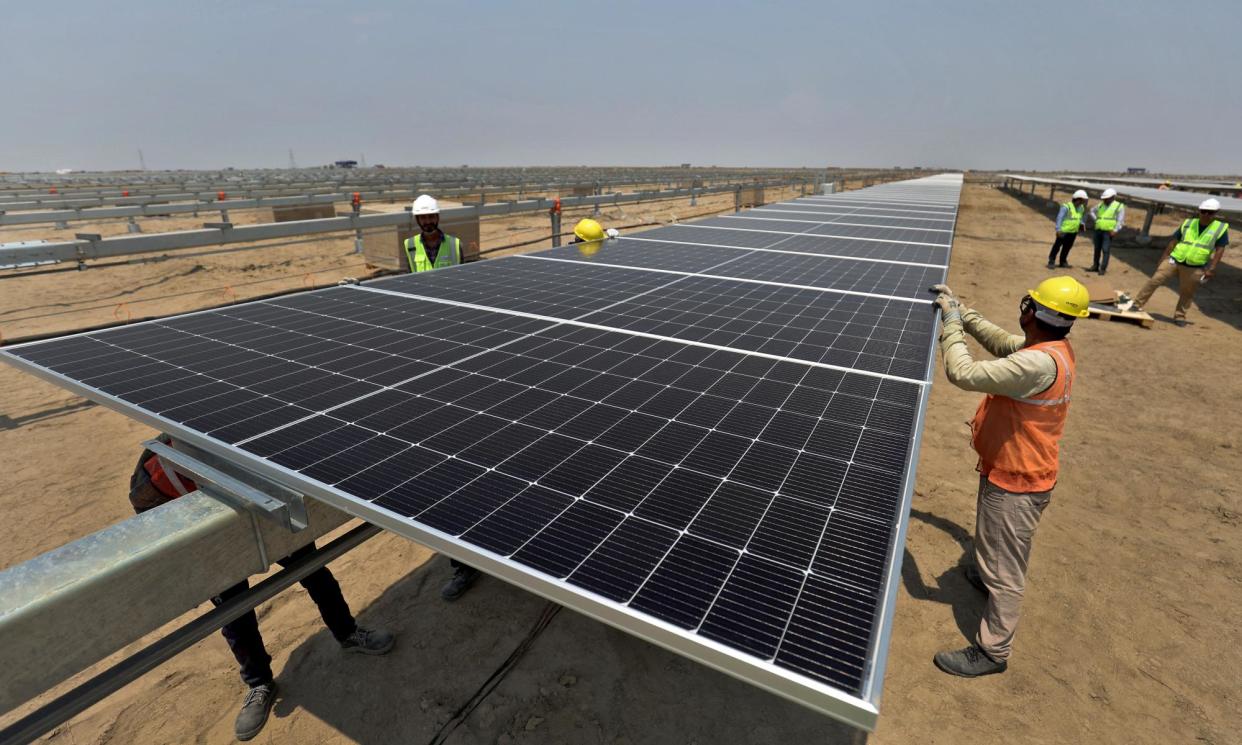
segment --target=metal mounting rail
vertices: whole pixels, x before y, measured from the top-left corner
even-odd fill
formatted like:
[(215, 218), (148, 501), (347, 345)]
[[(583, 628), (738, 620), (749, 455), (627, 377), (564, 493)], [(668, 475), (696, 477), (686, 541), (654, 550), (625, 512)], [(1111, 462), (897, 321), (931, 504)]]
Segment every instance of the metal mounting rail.
[(308, 517), (303, 494), (256, 476), (248, 477), (262, 485), (252, 485), (241, 478), (230, 475), (204, 461), (213, 460), (219, 462), (216, 457), (183, 443), (178, 443), (176, 448), (156, 439), (145, 441), (142, 445), (157, 456), (165, 472), (175, 472), (192, 478), (200, 491), (231, 505), (247, 510), (292, 532), (298, 532), (308, 527)]
[[(35, 261), (76, 261), (241, 243), (248, 243), (306, 235), (355, 231), (413, 225), (413, 216), (407, 211), (389, 213), (361, 214), (356, 213), (341, 217), (251, 225), (239, 225), (143, 235), (139, 234), (88, 240), (57, 241), (39, 245), (0, 249), (0, 265), (19, 265)], [(718, 186), (568, 197), (559, 198), (562, 209), (625, 204), (685, 197), (695, 198), (710, 194), (735, 193), (747, 187), (738, 183)], [(440, 214), (443, 221), (464, 220), (480, 217), (546, 212), (552, 208), (554, 199), (541, 198), (446, 209)], [(767, 188), (805, 185), (804, 179), (765, 184)]]

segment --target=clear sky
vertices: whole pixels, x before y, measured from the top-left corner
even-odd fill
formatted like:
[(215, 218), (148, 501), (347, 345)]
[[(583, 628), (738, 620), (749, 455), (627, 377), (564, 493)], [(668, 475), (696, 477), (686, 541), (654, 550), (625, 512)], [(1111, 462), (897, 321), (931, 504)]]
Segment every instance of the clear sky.
[(0, 70), (5, 81), (0, 118), (0, 170), (136, 168), (141, 147), (149, 168), (284, 167), (291, 147), (300, 166), (353, 157), (391, 165), (659, 165), (686, 162), (735, 166), (916, 165), (961, 168), (1118, 169), (1131, 165), (1178, 172), (1242, 172), (1242, 62), (1238, 52), (1242, 1), (1198, 2), (887, 1), (813, 2), (467, 2), (132, 0), (125, 2), (0, 0)]

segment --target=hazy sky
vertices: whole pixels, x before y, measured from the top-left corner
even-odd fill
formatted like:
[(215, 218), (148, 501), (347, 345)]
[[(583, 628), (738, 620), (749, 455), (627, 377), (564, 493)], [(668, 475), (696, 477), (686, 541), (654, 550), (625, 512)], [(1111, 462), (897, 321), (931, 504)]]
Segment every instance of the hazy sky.
[(1237, 39), (1242, 1), (1219, 2), (982, 2), (589, 2), (318, 2), (128, 0), (124, 3), (0, 0), (0, 66), (5, 82), (0, 120), (0, 170), (137, 168), (140, 146), (149, 168), (284, 167), (291, 147), (301, 166), (350, 157), (394, 165), (653, 165), (685, 162), (739, 166), (920, 165), (962, 168), (1119, 169), (1130, 165), (1180, 172), (1242, 172), (1242, 66)]

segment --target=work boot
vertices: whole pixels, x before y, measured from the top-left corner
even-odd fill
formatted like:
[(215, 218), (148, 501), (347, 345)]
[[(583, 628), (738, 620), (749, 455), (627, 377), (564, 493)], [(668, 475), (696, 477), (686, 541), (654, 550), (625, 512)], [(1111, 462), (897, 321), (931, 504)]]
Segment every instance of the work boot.
[(1086, 269), (1087, 272), (1097, 272), (1100, 270), (1099, 269), (1098, 265), (1093, 265)]
[(1185, 319), (1174, 319), (1174, 324), (1180, 328), (1184, 328), (1188, 326), (1188, 321)]
[(1105, 276), (1106, 274), (1106, 269), (1102, 268), (1098, 270), (1098, 275), (1101, 276)]
[(994, 660), (975, 644), (959, 650), (943, 651), (936, 653), (933, 660), (935, 665), (944, 672), (957, 676), (971, 678), (992, 674), (1003, 673), (1007, 668), (1007, 662)]
[(476, 569), (466, 566), (459, 566), (454, 568), (454, 573), (451, 579), (442, 587), (441, 592), (442, 600), (453, 601), (461, 597), (477, 580), (481, 573)]
[(349, 637), (340, 643), (342, 649), (346, 652), (370, 655), (384, 655), (391, 650), (395, 642), (395, 637), (391, 632), (380, 629), (369, 630), (358, 626)]
[(1071, 265), (1066, 262), (1063, 261), (1058, 264), (1059, 269), (1060, 268), (1072, 268)]
[(1048, 269), (1053, 269), (1056, 267), (1055, 266), (1054, 262), (1050, 260), (1046, 265)]
[(974, 587), (986, 596), (989, 594), (989, 590), (984, 583), (977, 566), (973, 564), (963, 566), (963, 572), (966, 580)]
[(276, 684), (272, 682), (250, 688), (235, 721), (235, 735), (238, 741), (249, 741), (258, 735), (265, 725), (271, 709), (274, 705), (276, 692)]

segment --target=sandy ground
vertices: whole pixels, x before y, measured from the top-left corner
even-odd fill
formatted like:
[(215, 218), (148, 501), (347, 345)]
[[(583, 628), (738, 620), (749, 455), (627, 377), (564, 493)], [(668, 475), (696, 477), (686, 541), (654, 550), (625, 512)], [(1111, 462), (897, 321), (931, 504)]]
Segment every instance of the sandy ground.
[[(1242, 587), (1242, 462), (1242, 437), (1231, 418), (1242, 387), (1236, 373), (1242, 363), (1242, 273), (1233, 257), (1199, 296), (1189, 329), (1177, 329), (1165, 317), (1150, 331), (1121, 322), (1083, 321), (1072, 335), (1081, 371), (1064, 446), (1062, 478), (1037, 538), (1024, 615), (1009, 673), (973, 681), (946, 677), (929, 663), (936, 649), (962, 645), (977, 623), (982, 602), (956, 570), (973, 527), (976, 481), (965, 425), (978, 400), (937, 378), (928, 414), (879, 728), (872, 743), (1239, 743)], [(387, 658), (342, 657), (301, 590), (287, 592), (259, 610), (283, 693), (259, 743), (426, 742), (509, 654), (543, 611), (544, 601), (487, 578), (456, 605), (438, 599), (448, 563), (406, 540), (384, 534), (332, 565), (363, 624), (391, 627), (401, 636)], [(836, 743), (853, 741), (853, 732), (807, 710), (564, 610), (488, 699), (448, 738), (448, 743)], [(128, 516), (124, 485), (145, 428), (17, 372), (0, 367), (0, 454), (0, 567), (9, 565)], [(243, 690), (222, 640), (213, 636), (49, 735), (52, 743), (226, 743)], [(1047, 208), (971, 184), (964, 193), (949, 281), (967, 302), (1012, 328), (1022, 293), (1040, 279), (1052, 230)], [(1109, 274), (1119, 288), (1136, 290), (1159, 256), (1122, 240)], [(1167, 288), (1157, 292), (1148, 308), (1171, 314), (1175, 294)], [(1089, 242), (1080, 242), (1069, 259), (1078, 266), (1089, 263)], [(1174, 221), (1161, 217), (1157, 232), (1167, 234)]]

